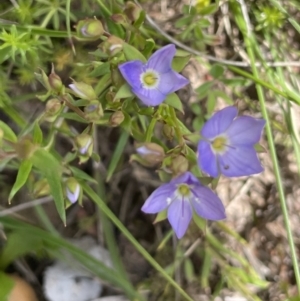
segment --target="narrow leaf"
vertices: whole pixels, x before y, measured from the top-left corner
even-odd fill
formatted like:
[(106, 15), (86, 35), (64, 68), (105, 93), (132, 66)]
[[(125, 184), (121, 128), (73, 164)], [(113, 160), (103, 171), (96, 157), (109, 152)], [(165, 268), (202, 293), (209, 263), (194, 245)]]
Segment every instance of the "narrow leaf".
[(0, 122), (0, 128), (3, 132), (4, 138), (9, 141), (12, 142), (16, 143), (17, 141), (18, 140), (16, 135), (15, 134), (7, 124), (1, 121)]
[(173, 93), (169, 94), (165, 100), (165, 103), (174, 108), (178, 110), (183, 113), (184, 113), (183, 108), (182, 102), (181, 101), (176, 93)]
[(8, 200), (9, 202), (10, 203), (12, 199), (15, 195), (25, 184), (27, 180), (29, 175), (32, 168), (32, 162), (29, 160), (25, 160), (21, 162), (18, 172), (16, 180), (10, 192)]
[(58, 213), (64, 224), (66, 224), (66, 218), (64, 200), (64, 196), (61, 183), (61, 175), (62, 173), (60, 164), (58, 160), (50, 153), (43, 149), (40, 149), (35, 152), (31, 158), (33, 164), (41, 173), (47, 180), (50, 187), (51, 195), (53, 196)]
[(127, 61), (135, 60), (139, 60), (145, 63), (147, 61), (143, 54), (140, 52), (134, 47), (126, 43), (124, 43), (123, 46), (123, 50), (125, 57)]

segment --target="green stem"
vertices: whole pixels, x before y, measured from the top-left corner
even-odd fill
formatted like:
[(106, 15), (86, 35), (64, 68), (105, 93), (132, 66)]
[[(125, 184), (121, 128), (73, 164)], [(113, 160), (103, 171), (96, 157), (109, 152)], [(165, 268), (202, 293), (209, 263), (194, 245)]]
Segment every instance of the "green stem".
[(175, 280), (171, 278), (168, 274), (157, 262), (146, 250), (133, 236), (129, 231), (122, 223), (114, 214), (97, 194), (87, 185), (83, 182), (82, 187), (85, 192), (99, 207), (114, 224), (133, 245), (136, 249), (167, 281), (188, 301), (194, 301), (178, 284)]
[(154, 128), (156, 124), (157, 120), (154, 116), (153, 118), (152, 118), (146, 133), (145, 142), (151, 142), (152, 135), (154, 131)]
[[(284, 220), (285, 227), (287, 232), (288, 242), (290, 247), (292, 260), (297, 284), (298, 292), (300, 292), (300, 277), (298, 261), (296, 253), (295, 246), (291, 229), (289, 221), (289, 216), (285, 196), (283, 187), (281, 177), (276, 151), (270, 122), (266, 107), (264, 95), (263, 90), (260, 84), (257, 84), (256, 87), (257, 92), (260, 103), (262, 115), (266, 121), (266, 132), (272, 160), (273, 164), (275, 177), (279, 195), (280, 202)], [(248, 37), (245, 33), (245, 42), (247, 50), (250, 60), (254, 76), (257, 78), (259, 77), (259, 73), (255, 64), (255, 58), (252, 43), (254, 43), (253, 38)], [(277, 94), (279, 94), (284, 96), (282, 92)]]
[(173, 107), (169, 106), (169, 110), (170, 116), (172, 120), (174, 123), (174, 128), (177, 138), (178, 142), (180, 145), (184, 145), (185, 143), (180, 129), (180, 125), (179, 125), (175, 110)]
[[(300, 97), (291, 92), (288, 91), (287, 93), (278, 89), (269, 83), (262, 80), (258, 78), (256, 74), (253, 75), (239, 68), (231, 66), (228, 66), (228, 69), (236, 73), (241, 75), (246, 78), (253, 80), (253, 82), (271, 90), (276, 93), (288, 99), (289, 99), (299, 105), (300, 105)], [(255, 68), (257, 69), (256, 65)]]

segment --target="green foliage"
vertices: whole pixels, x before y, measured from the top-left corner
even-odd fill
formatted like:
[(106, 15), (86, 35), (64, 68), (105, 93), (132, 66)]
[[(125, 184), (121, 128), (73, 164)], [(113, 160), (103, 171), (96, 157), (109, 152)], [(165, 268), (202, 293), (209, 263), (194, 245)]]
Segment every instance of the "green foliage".
[[(164, 151), (160, 163), (154, 167), (160, 179), (168, 181), (179, 167), (173, 162), (178, 158), (183, 158), (188, 167), (202, 182), (215, 188), (220, 180), (203, 176), (197, 165), (197, 155), (195, 151), (203, 124), (220, 106), (237, 104), (240, 108), (255, 112), (261, 110), (268, 123), (267, 130), (268, 144), (267, 153), (271, 152), (282, 209), (285, 213), (285, 195), (275, 147), (279, 141), (273, 141), (272, 132), (285, 134), (290, 153), (294, 151), (299, 174), (300, 166), (299, 138), (292, 118), (291, 105), (300, 105), (297, 70), (277, 68), (272, 70), (266, 61), (299, 60), (299, 51), (285, 32), (288, 23), (291, 34), (300, 33), (300, 27), (292, 12), (300, 9), (299, 4), (293, 0), (289, 5), (277, 0), (245, 2), (254, 30), (251, 34), (239, 1), (220, 2), (207, 0), (198, 0), (192, 5), (179, 6), (181, 10), (174, 18), (170, 31), (174, 38), (195, 50), (219, 55), (220, 47), (225, 58), (237, 58), (237, 64), (244, 58), (252, 65), (245, 70), (219, 62), (212, 64), (197, 57), (204, 69), (194, 77), (196, 87), (168, 95), (163, 104), (155, 108), (142, 106), (120, 74), (117, 65), (132, 60), (146, 61), (155, 49), (169, 42), (148, 26), (146, 12), (132, 1), (121, 1), (18, 0), (16, 7), (0, 2), (0, 7), (4, 14), (0, 20), (0, 112), (5, 121), (0, 120), (0, 170), (14, 172), (16, 177), (10, 188), (1, 174), (0, 184), (6, 187), (1, 194), (1, 198), (13, 203), (22, 188), (31, 199), (51, 195), (63, 224), (67, 221), (66, 181), (71, 178), (81, 186), (80, 205), (90, 198), (99, 210), (107, 244), (117, 263), (115, 272), (53, 233), (52, 221), (48, 220), (47, 231), (10, 218), (0, 218), (0, 222), (7, 234), (7, 240), (0, 257), (0, 268), (3, 270), (16, 259), (28, 254), (39, 256), (45, 252), (54, 257), (61, 258), (61, 248), (67, 251), (96, 276), (119, 288), (132, 300), (143, 300), (128, 280), (120, 259), (113, 225), (124, 235), (161, 276), (179, 292), (184, 300), (193, 300), (186, 292), (187, 287), (194, 284), (202, 289), (211, 287), (211, 275), (217, 271), (219, 281), (211, 290), (211, 297), (218, 296), (223, 288), (238, 291), (251, 300), (261, 300), (250, 288), (249, 283), (259, 291), (267, 289), (269, 283), (255, 271), (245, 256), (227, 246), (224, 237), (229, 238), (241, 249), (251, 248), (236, 231), (221, 223), (216, 224), (213, 232), (199, 217), (185, 239), (177, 245), (174, 258), (158, 264), (134, 237), (109, 208), (112, 192), (107, 190), (107, 199), (103, 199), (105, 184), (110, 189), (124, 189), (115, 186), (115, 175), (127, 170), (129, 158), (137, 165), (154, 166), (134, 152), (133, 145), (154, 142)], [(193, 68), (193, 54), (178, 48), (172, 64), (173, 69), (180, 72)], [(172, 234), (163, 227), (156, 232), (163, 239), (154, 243), (150, 251), (161, 256), (170, 247)], [(0, 299), (7, 295), (12, 286), (11, 280), (0, 271)], [(200, 246), (196, 246), (192, 257), (186, 254), (186, 248), (199, 238), (199, 233), (205, 233)], [(284, 215), (290, 246), (294, 246), (286, 212)], [(98, 146), (106, 143), (110, 153), (103, 158)], [(291, 247), (298, 285), (300, 285), (295, 250)], [(183, 288), (172, 279), (182, 270)], [(155, 224), (167, 218), (167, 212), (163, 211), (155, 218)], [(257, 93), (251, 100), (247, 92), (256, 85)], [(272, 116), (275, 102), (279, 108), (279, 118)], [(162, 295), (172, 298), (172, 293), (169, 285)], [(265, 145), (256, 145), (257, 152), (265, 152)], [(48, 213), (40, 214), (46, 226)], [(75, 90), (68, 87), (74, 77)], [(223, 37), (227, 44), (218, 47)], [(115, 210), (122, 213), (120, 202)], [(141, 281), (141, 287), (146, 286), (146, 281)], [(153, 290), (154, 280), (148, 287)], [(131, 196), (136, 203), (139, 197)], [(55, 66), (50, 74), (51, 63)], [(224, 27), (223, 36), (219, 34)], [(111, 141), (104, 140), (111, 136)], [(141, 195), (146, 195), (144, 188)], [(128, 178), (126, 184), (133, 180)]]

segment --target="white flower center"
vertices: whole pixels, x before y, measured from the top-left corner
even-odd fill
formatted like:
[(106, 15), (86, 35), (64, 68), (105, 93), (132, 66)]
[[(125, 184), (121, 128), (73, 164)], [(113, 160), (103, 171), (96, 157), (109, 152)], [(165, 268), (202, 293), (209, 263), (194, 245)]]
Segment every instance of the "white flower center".
[(151, 69), (148, 69), (140, 75), (140, 80), (144, 88), (149, 89), (154, 89), (158, 86), (160, 77), (158, 73), (155, 71)]

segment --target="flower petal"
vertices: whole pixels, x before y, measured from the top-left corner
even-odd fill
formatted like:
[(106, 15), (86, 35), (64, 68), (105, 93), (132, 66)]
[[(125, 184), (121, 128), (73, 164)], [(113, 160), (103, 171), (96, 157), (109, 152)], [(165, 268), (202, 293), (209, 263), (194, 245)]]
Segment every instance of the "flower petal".
[(148, 213), (157, 213), (167, 208), (168, 206), (171, 202), (174, 197), (174, 193), (177, 187), (169, 183), (168, 183), (161, 186), (152, 193), (148, 198), (141, 209), (143, 212)]
[(137, 88), (133, 88), (132, 91), (145, 105), (150, 106), (156, 106), (163, 102), (165, 100), (166, 96), (166, 95), (160, 92), (159, 90), (155, 89)]
[(171, 204), (168, 209), (168, 219), (178, 238), (179, 240), (184, 235), (192, 218), (192, 208), (190, 203), (188, 200), (176, 199)]
[(213, 138), (225, 132), (233, 121), (233, 120), (237, 115), (238, 111), (236, 107), (234, 106), (229, 106), (215, 113), (204, 125), (202, 129), (201, 134), (206, 138)]
[(213, 177), (217, 177), (219, 174), (217, 158), (215, 154), (213, 152), (211, 148), (210, 143), (204, 140), (200, 140), (199, 144), (198, 145), (198, 164), (201, 170)]
[(144, 65), (141, 61), (137, 60), (133, 61), (130, 61), (122, 64), (118, 66), (119, 69), (122, 75), (127, 82), (131, 87), (135, 89), (139, 89), (140, 88), (142, 84), (140, 78), (141, 74), (145, 71), (143, 69)]
[(199, 184), (192, 189), (193, 195), (194, 193), (194, 198), (191, 199), (191, 201), (193, 208), (197, 214), (198, 215), (203, 218), (210, 220), (221, 220), (225, 218), (226, 218), (225, 211), (225, 209), (219, 197), (211, 190), (209, 188)]
[(259, 173), (263, 171), (263, 169), (259, 160), (256, 152), (253, 146), (236, 146), (233, 148), (229, 148), (227, 152), (223, 154), (218, 156), (219, 158), (219, 166), (221, 173), (228, 177), (246, 176)]
[(266, 122), (262, 119), (257, 119), (250, 116), (240, 116), (233, 121), (226, 132), (230, 142), (230, 145), (253, 145), (259, 142), (262, 132), (264, 126)]
[(168, 45), (163, 47), (154, 53), (149, 59), (147, 65), (150, 68), (156, 71), (161, 74), (164, 73), (168, 72), (171, 68), (171, 63), (176, 52), (176, 49), (174, 44), (170, 44)]
[(172, 69), (168, 72), (160, 75), (158, 90), (164, 94), (169, 94), (174, 92), (189, 84), (189, 80), (184, 77), (178, 73), (173, 71)]

